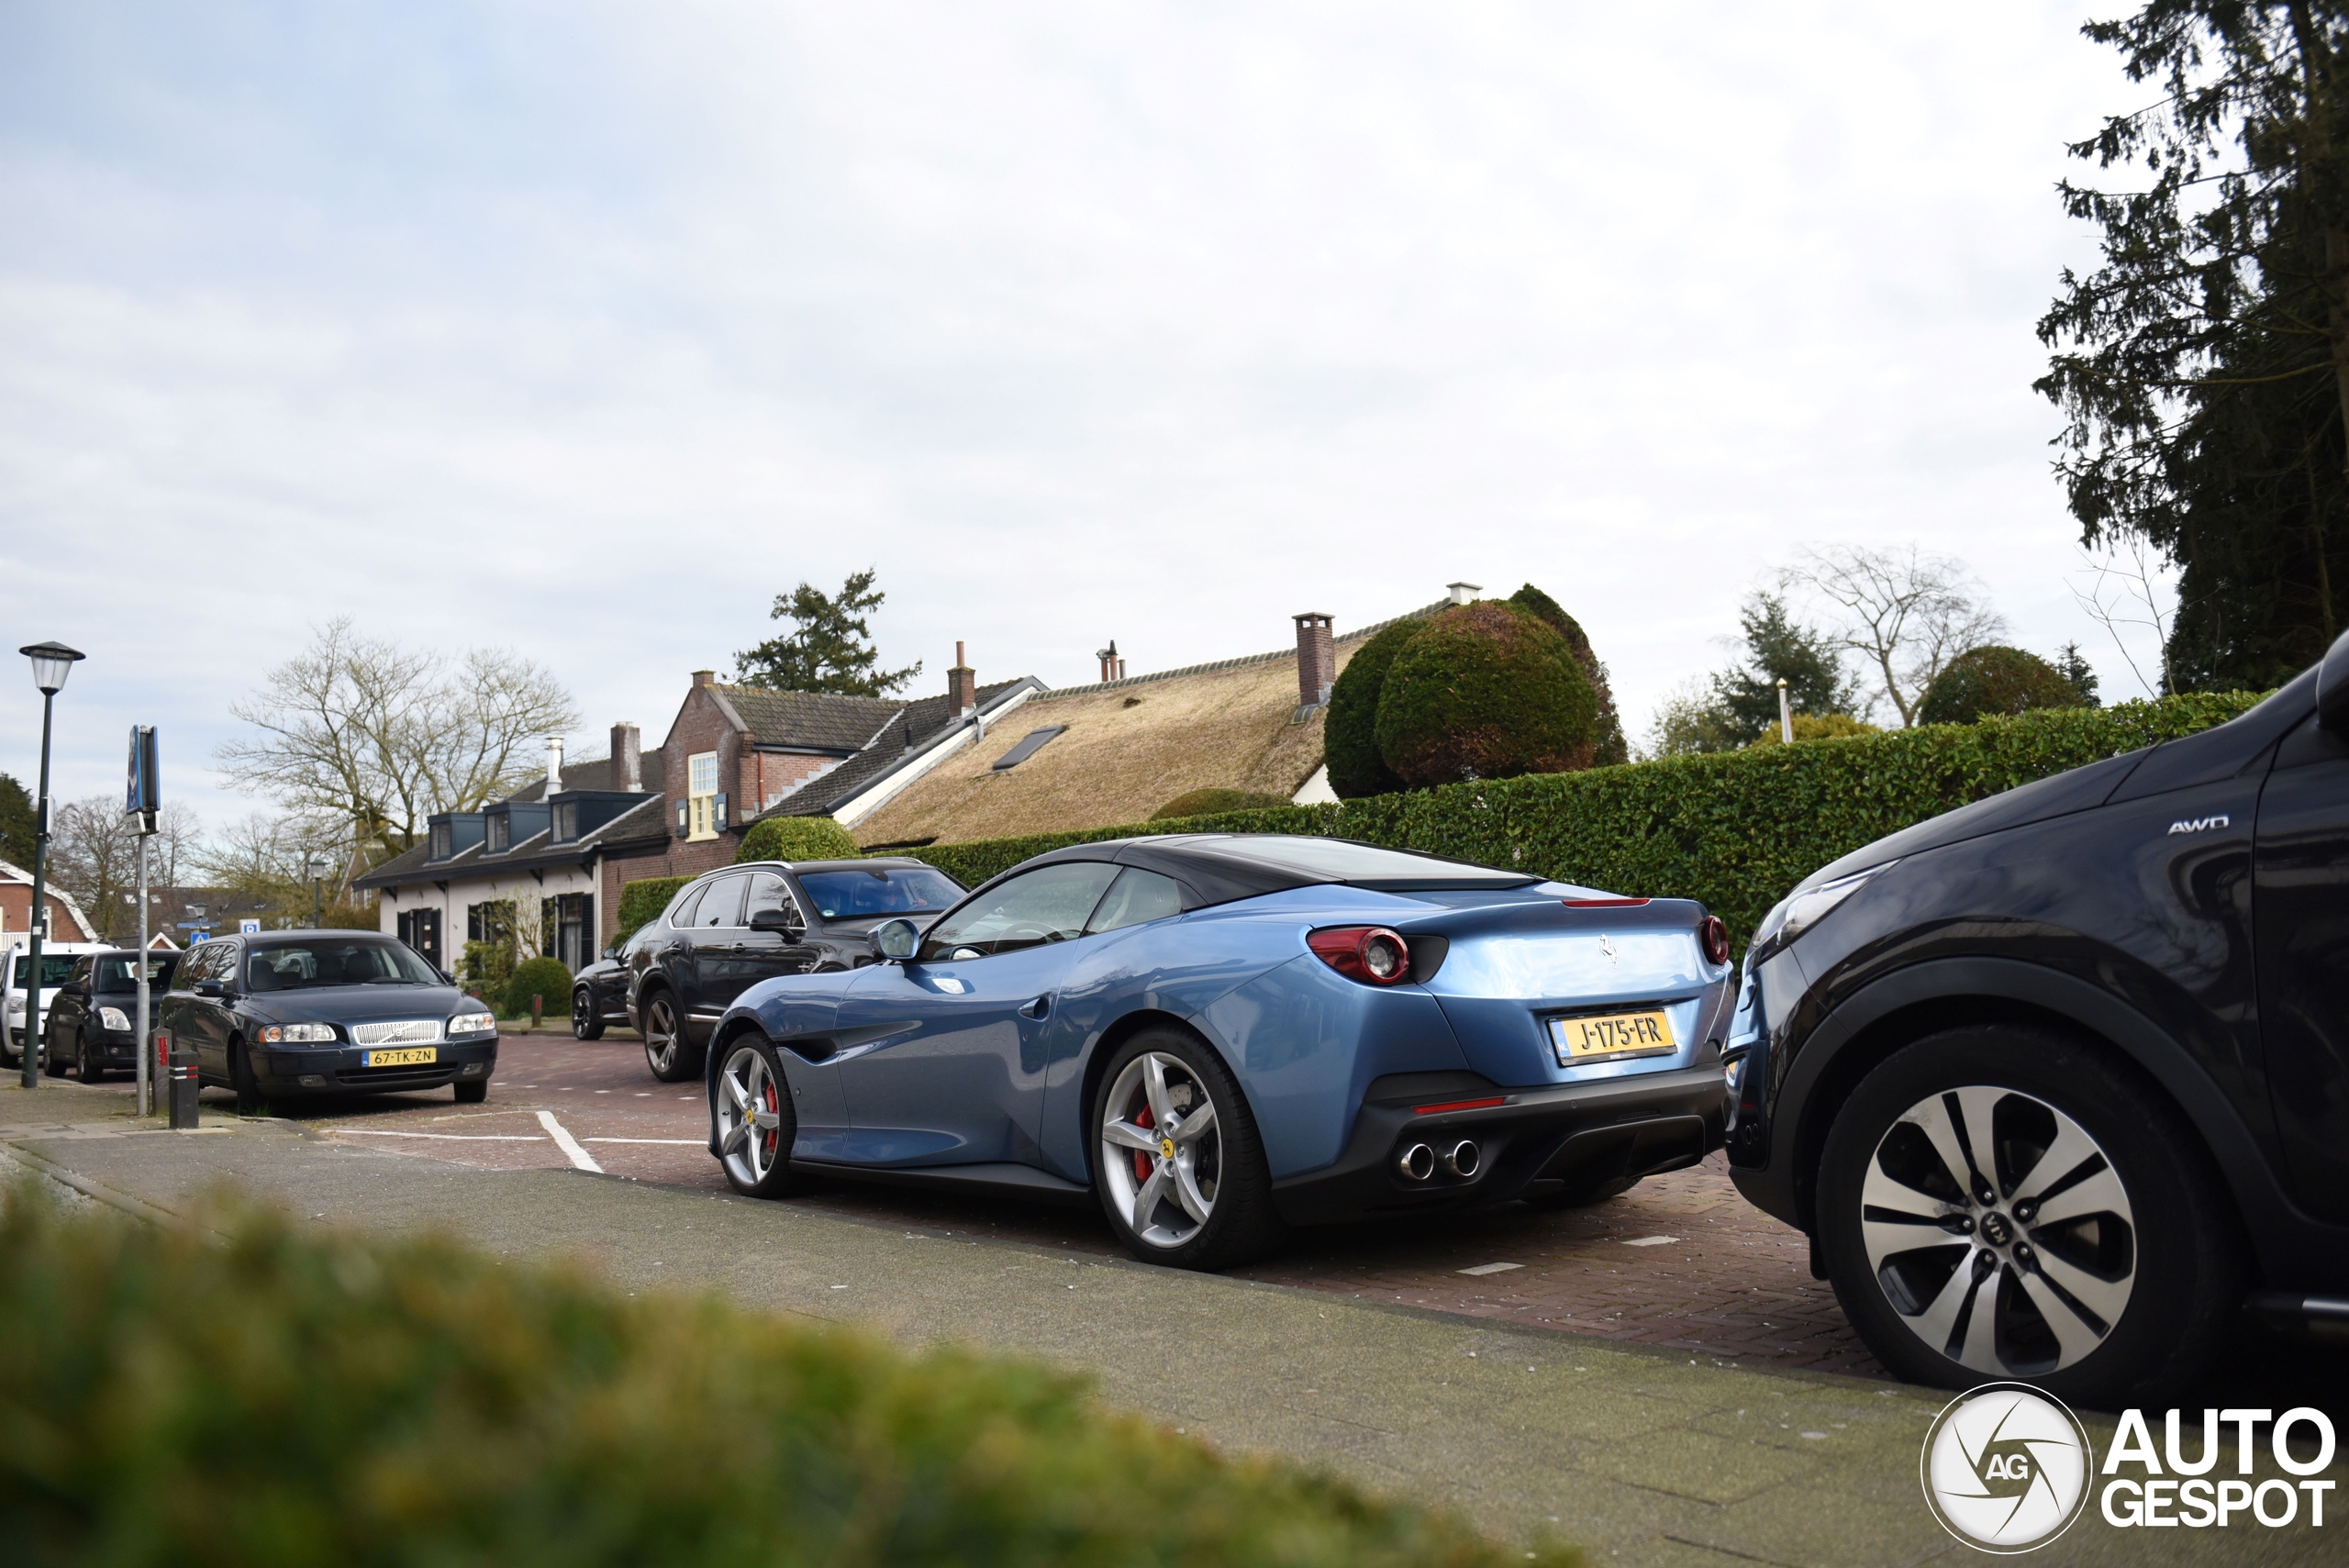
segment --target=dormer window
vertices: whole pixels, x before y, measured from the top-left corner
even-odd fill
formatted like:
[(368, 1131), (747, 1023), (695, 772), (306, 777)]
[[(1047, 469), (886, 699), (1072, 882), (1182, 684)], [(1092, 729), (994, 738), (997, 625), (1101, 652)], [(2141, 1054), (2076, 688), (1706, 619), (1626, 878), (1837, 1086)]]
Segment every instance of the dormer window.
[(449, 824), (441, 823), (430, 827), (429, 858), (434, 861), (444, 861), (451, 857), (451, 831)]
[(552, 842), (564, 843), (576, 840), (578, 837), (578, 804), (574, 802), (557, 803), (552, 809), (551, 837)]
[(715, 838), (722, 826), (718, 820), (718, 757), (715, 751), (693, 755), (688, 760), (687, 839), (692, 841)]
[(510, 836), (510, 817), (503, 813), (490, 815), (486, 819), (486, 853), (504, 853), (509, 847)]

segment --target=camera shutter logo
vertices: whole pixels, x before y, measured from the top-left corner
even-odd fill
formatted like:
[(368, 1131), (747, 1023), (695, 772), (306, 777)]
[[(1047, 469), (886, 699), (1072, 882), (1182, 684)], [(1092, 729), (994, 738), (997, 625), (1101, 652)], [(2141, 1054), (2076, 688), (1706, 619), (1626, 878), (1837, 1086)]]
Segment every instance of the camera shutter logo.
[(2002, 1382), (1971, 1389), (1942, 1409), (1925, 1438), (1920, 1462), (1920, 1478), (1927, 1503), (1941, 1524), (1961, 1541), (1987, 1552), (2009, 1554), (2031, 1551), (2060, 1537), (2086, 1508), (2091, 1488), (2095, 1458), (2085, 1429), (2064, 1404), (2026, 1385)]

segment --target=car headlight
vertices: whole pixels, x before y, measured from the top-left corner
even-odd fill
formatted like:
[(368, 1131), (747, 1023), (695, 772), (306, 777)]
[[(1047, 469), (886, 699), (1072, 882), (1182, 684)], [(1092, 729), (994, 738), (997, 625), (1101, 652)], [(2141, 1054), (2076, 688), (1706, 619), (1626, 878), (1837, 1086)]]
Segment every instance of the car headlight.
[(129, 1018), (118, 1008), (112, 1006), (101, 1006), (99, 1010), (100, 1022), (103, 1028), (114, 1030), (128, 1030), (132, 1026)]
[(267, 1044), (288, 1043), (331, 1043), (337, 1039), (334, 1028), (327, 1024), (298, 1023), (278, 1026), (267, 1026), (259, 1030), (258, 1042)]
[(25, 1013), (26, 1002), (22, 995), (13, 995), (8, 998), (7, 1012), (11, 1017), (20, 1017)]
[(1787, 895), (1765, 917), (1749, 949), (1748, 972), (1798, 940), (1868, 882), (1898, 862), (1893, 861)]
[(450, 1020), (447, 1030), (450, 1035), (495, 1032), (496, 1026), (495, 1016), (486, 1010), (453, 1016)]

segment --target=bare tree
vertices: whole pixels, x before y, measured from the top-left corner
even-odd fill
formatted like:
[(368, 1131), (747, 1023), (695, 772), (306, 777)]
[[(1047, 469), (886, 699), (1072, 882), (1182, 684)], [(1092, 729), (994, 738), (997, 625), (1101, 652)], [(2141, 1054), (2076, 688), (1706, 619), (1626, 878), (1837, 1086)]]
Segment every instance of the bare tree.
[(59, 805), (52, 821), (51, 874), (95, 925), (97, 940), (117, 943), (136, 931), (136, 840), (118, 795), (101, 795)]
[[(2148, 696), (2175, 695), (2177, 689), (2168, 655), (2176, 604), (2158, 578), (2158, 555), (2140, 534), (2109, 538), (2106, 554), (2099, 556), (2081, 549), (2080, 559), (2094, 579), (2088, 589), (2073, 586), (2074, 597), (2090, 617), (2105, 628)], [(2160, 684), (2149, 680), (2123, 634), (2123, 628), (2149, 629), (2154, 635)]]
[(230, 711), (261, 732), (256, 738), (225, 742), (216, 751), (233, 787), (271, 798), (297, 818), (332, 817), (348, 825), (345, 840), (358, 850), (375, 844), (395, 853), (415, 844), (434, 813), (473, 809), (520, 787), (538, 771), (529, 750), (540, 738), (577, 725), (577, 706), (551, 672), (508, 650), (475, 648), (451, 667), (446, 658), (357, 634), (346, 616), (319, 629), (310, 650), (270, 671), (256, 695)]
[(212, 886), (261, 901), (283, 922), (307, 925), (317, 906), (340, 906), (347, 919), (351, 910), (349, 882), (356, 873), (356, 858), (347, 822), (319, 813), (308, 816), (256, 814), (228, 825), (215, 840), (191, 853), (191, 867)]
[(1892, 706), (1904, 727), (1912, 726), (1927, 688), (1954, 657), (2003, 633), (2004, 620), (1976, 600), (1981, 586), (1961, 562), (1910, 547), (1883, 551), (1853, 545), (1809, 546), (1797, 563), (1778, 573), (1781, 586), (1811, 594), (1834, 607), (1836, 645), (1858, 654), (1876, 678), (1876, 694)]

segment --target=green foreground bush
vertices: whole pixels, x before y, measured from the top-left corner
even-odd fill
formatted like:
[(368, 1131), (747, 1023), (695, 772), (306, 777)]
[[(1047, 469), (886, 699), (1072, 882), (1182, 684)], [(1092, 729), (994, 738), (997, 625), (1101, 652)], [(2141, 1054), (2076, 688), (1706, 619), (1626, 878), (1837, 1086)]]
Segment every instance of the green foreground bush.
[(1273, 832), (1350, 838), (1526, 871), (1628, 895), (1695, 898), (1723, 917), (1741, 947), (1769, 906), (1809, 873), (1878, 838), (1974, 800), (2124, 751), (2207, 728), (2249, 709), (2260, 697), (2242, 693), (2182, 696), (2099, 709), (2043, 709), (2010, 717), (1663, 760), (1573, 773), (1537, 775), (1310, 806), (907, 850), (972, 887), (1033, 855), (1068, 844), (1166, 831)]
[[(521, 1568), (615, 1564), (1296, 1565), (1440, 1564), (1456, 1568), (1520, 1564), (1536, 1554), (1494, 1545), (1449, 1515), (1373, 1499), (1337, 1481), (1276, 1463), (1225, 1459), (1202, 1444), (1096, 1407), (1080, 1381), (1035, 1366), (943, 1351), (911, 1356), (873, 1338), (749, 1314), (711, 1297), (627, 1296), (565, 1271), (500, 1262), (440, 1240), (382, 1241), (318, 1235), (257, 1213), (212, 1219), (226, 1241), (106, 1218), (63, 1220), (29, 1188), (17, 1188), (0, 1218), (0, 1535), (11, 1563), (314, 1568), (314, 1564)], [(1541, 1560), (1571, 1564), (1573, 1551), (1544, 1545)]]
[(623, 942), (640, 927), (660, 915), (678, 891), (691, 881), (691, 877), (676, 876), (639, 879), (622, 884), (616, 917), (617, 930), (615, 942)]

